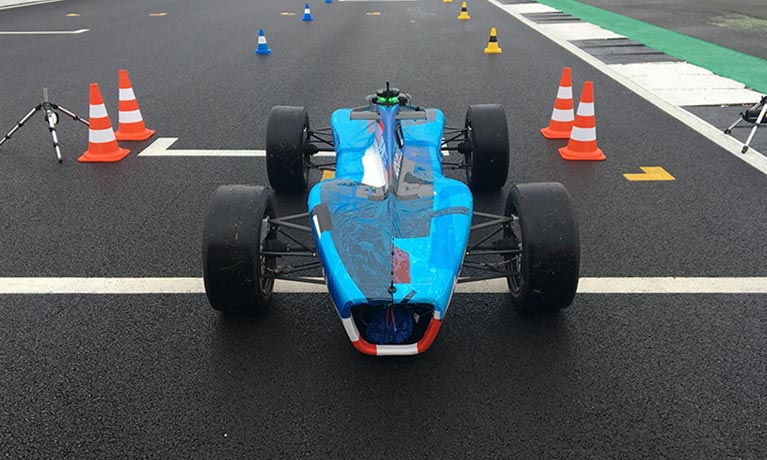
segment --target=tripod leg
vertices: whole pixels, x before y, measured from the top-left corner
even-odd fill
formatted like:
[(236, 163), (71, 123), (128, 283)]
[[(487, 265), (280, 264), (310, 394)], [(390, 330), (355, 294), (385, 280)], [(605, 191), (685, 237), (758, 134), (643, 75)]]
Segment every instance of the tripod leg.
[(741, 113), (736, 121), (726, 129), (724, 131), (725, 134), (729, 134), (733, 131), (731, 130), (736, 127), (743, 119), (743, 113)]
[(56, 115), (50, 110), (46, 110), (46, 120), (48, 123), (48, 128), (51, 135), (53, 141), (53, 145), (56, 153), (58, 162), (61, 163), (62, 159), (60, 148), (55, 128), (56, 120)]
[(765, 113), (767, 113), (767, 104), (764, 104), (760, 112), (756, 122), (753, 127), (741, 151), (742, 153), (746, 153), (758, 127), (765, 116)]
[(34, 108), (18, 122), (10, 132), (3, 137), (0, 141), (0, 146), (5, 142), (12, 137), (12, 135), (26, 123), (37, 111), (41, 109), (41, 105), (39, 105)]
[(55, 104), (52, 103), (53, 108), (62, 112), (74, 120), (79, 122), (85, 125), (85, 126), (89, 126), (89, 121), (82, 118), (70, 111), (63, 107), (59, 105)]

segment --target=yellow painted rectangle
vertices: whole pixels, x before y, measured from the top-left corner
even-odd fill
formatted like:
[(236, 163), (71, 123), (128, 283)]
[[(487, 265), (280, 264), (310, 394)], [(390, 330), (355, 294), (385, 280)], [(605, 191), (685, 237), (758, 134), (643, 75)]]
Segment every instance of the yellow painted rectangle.
[(160, 12), (162, 13), (150, 13), (149, 16), (154, 17), (160, 17), (165, 16), (168, 14), (164, 12)]
[(367, 12), (366, 14), (369, 16), (378, 16), (382, 14), (379, 12)]
[(291, 12), (281, 12), (280, 15), (283, 16), (293, 16), (297, 13)]
[(676, 179), (662, 167), (639, 167), (645, 173), (623, 174), (628, 181), (673, 181)]

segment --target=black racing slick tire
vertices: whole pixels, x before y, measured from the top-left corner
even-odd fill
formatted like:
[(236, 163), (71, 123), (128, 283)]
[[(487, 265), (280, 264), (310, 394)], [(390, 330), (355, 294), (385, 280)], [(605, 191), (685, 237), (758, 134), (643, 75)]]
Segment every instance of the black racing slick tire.
[(294, 194), (300, 193), (306, 190), (308, 182), (309, 167), (305, 153), (308, 142), (309, 120), (307, 111), (303, 107), (275, 106), (271, 110), (267, 124), (266, 141), (266, 161), (268, 180), (274, 190), (279, 193)]
[(532, 183), (516, 185), (509, 193), (506, 204), (505, 215), (515, 217), (511, 227), (505, 229), (505, 238), (511, 237), (519, 242), (520, 253), (505, 256), (511, 267), (511, 275), (507, 277), (512, 303), (519, 312), (533, 314), (551, 314), (567, 307), (572, 303), (578, 286), (580, 255), (579, 233), (569, 195), (565, 187), (558, 183)]
[(470, 105), (466, 113), (465, 126), (467, 130), (467, 139), (471, 146), (470, 152), (465, 154), (467, 177), (467, 182), (471, 189), (477, 191), (495, 191), (501, 189), (505, 184), (508, 176), (509, 162), (509, 139), (508, 126), (505, 112), (502, 106), (497, 104), (481, 104), (479, 105)]
[(202, 254), (205, 291), (211, 306), (220, 312), (248, 315), (265, 313), (271, 303), (274, 279), (264, 276), (268, 270), (276, 267), (276, 257), (261, 256), (262, 243), (267, 239), (276, 237), (268, 224), (268, 219), (275, 217), (269, 190), (259, 186), (225, 185), (219, 187), (213, 194), (204, 224)]

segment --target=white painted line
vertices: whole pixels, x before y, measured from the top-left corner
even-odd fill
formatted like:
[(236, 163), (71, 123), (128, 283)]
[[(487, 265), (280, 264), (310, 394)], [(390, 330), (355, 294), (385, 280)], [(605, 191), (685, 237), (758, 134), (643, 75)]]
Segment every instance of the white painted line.
[[(265, 150), (214, 150), (198, 149), (190, 150), (186, 149), (170, 150), (167, 149), (179, 139), (177, 138), (169, 138), (161, 137), (156, 140), (141, 152), (137, 156), (154, 157), (265, 157), (266, 153)], [(319, 152), (314, 156), (335, 156), (334, 152)]]
[(87, 29), (80, 29), (75, 31), (0, 31), (0, 35), (64, 35), (79, 34), (90, 31)]
[(670, 103), (680, 106), (700, 106), (752, 104), (759, 101), (762, 95), (746, 89), (707, 89), (703, 88), (687, 89), (660, 88), (653, 90), (657, 95)]
[(487, 0), (492, 4), (505, 11), (527, 26), (547, 37), (563, 48), (656, 106), (660, 109), (710, 140), (741, 160), (767, 175), (767, 158), (751, 147), (745, 154), (741, 154), (742, 143), (736, 139), (723, 133), (723, 130), (716, 127), (676, 105), (672, 104), (650, 90), (638, 85), (629, 78), (617, 72), (601, 61), (568, 41), (547, 33), (542, 27), (518, 13), (508, 10), (497, 0)]
[(603, 39), (624, 38), (626, 37), (592, 24), (584, 22), (575, 22), (577, 23), (551, 24), (539, 24), (539, 27), (549, 34), (553, 34), (564, 40), (582, 40)]
[(614, 64), (608, 67), (621, 74), (629, 77), (640, 76), (675, 77), (693, 75), (714, 75), (713, 72), (698, 66), (684, 62), (657, 62), (647, 66), (646, 63)]
[(503, 5), (503, 8), (509, 11), (512, 11), (523, 14), (540, 13), (545, 13), (560, 12), (560, 11), (547, 5), (542, 4), (535, 2), (537, 3), (533, 3), (511, 4)]
[[(266, 157), (266, 150), (224, 150), (202, 149), (180, 149), (168, 150), (179, 138), (160, 137), (142, 151), (136, 156), (149, 157)], [(321, 157), (335, 157), (335, 152), (318, 152), (312, 156)], [(448, 156), (450, 152), (443, 150), (442, 152), (444, 156)]]
[(744, 84), (731, 79), (719, 76), (703, 68), (686, 63), (643, 63), (635, 64), (609, 65), (612, 69), (630, 78), (638, 85), (651, 90), (656, 94), (671, 103), (680, 106), (752, 104), (760, 99), (761, 94), (747, 89)]
[(38, 4), (50, 3), (59, 2), (65, 0), (0, 0), (0, 10), (10, 9), (31, 6)]
[[(204, 284), (202, 278), (187, 277), (167, 278), (154, 277), (140, 278), (35, 278), (21, 277), (19, 278), (0, 278), (0, 294), (5, 295), (30, 294), (119, 294), (204, 294)], [(589, 278), (580, 278), (578, 294), (767, 294), (767, 277), (745, 277), (737, 278), (715, 277), (649, 277), (645, 278), (623, 277)], [(497, 279), (457, 285), (455, 292), (459, 294), (474, 293), (496, 294), (508, 292), (506, 281), (502, 279)], [(327, 289), (324, 285), (278, 280), (275, 285), (275, 292), (290, 293), (326, 293)]]
[(715, 75), (678, 75), (668, 74), (664, 76), (649, 75), (645, 76), (638, 75), (631, 77), (635, 82), (647, 88), (655, 90), (660, 89), (667, 90), (671, 89), (686, 90), (704, 89), (712, 91), (723, 90), (744, 90), (746, 85), (731, 79)]

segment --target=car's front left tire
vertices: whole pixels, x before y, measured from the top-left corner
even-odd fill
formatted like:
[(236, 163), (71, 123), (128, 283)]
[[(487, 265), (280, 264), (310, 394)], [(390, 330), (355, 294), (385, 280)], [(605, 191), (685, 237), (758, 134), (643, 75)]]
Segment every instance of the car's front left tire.
[(202, 254), (204, 282), (206, 294), (211, 305), (215, 310), (244, 315), (265, 313), (271, 303), (274, 279), (267, 276), (269, 269), (276, 268), (276, 258), (272, 256), (262, 256), (263, 241), (277, 237), (267, 222), (276, 216), (272, 204), (269, 190), (260, 186), (226, 185), (219, 187), (213, 194), (204, 224)]

